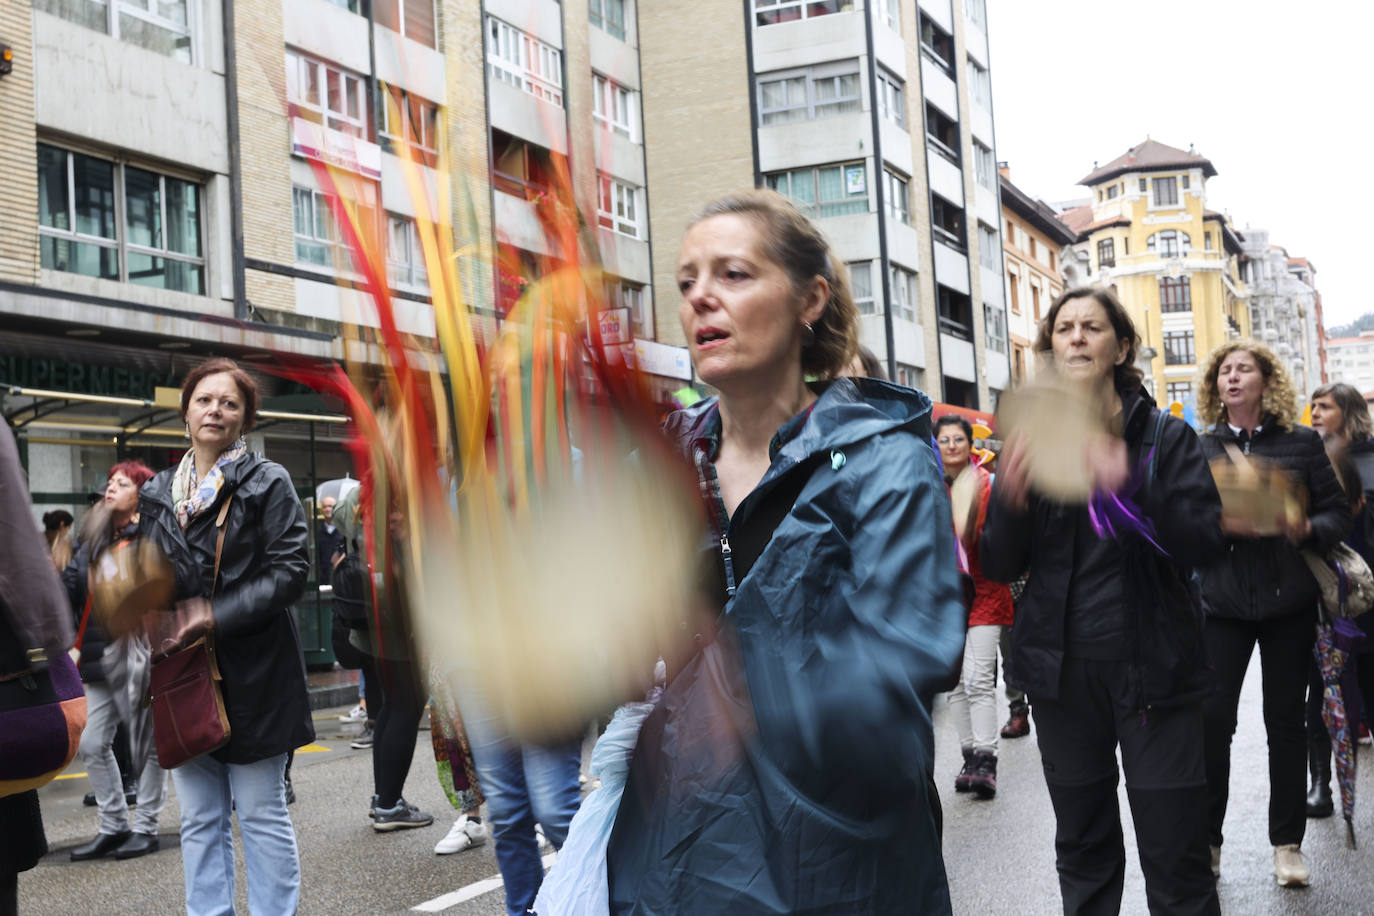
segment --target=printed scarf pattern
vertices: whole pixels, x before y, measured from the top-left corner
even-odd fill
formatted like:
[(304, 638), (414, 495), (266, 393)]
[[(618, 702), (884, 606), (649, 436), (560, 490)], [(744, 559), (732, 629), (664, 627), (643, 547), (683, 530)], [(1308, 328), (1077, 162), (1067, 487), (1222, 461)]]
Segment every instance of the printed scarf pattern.
[(188, 449), (174, 475), (172, 489), (172, 499), (178, 523), (182, 530), (186, 529), (190, 521), (214, 503), (224, 483), (223, 467), (247, 453), (246, 440), (241, 437), (221, 454), (203, 480), (197, 481), (193, 449)]

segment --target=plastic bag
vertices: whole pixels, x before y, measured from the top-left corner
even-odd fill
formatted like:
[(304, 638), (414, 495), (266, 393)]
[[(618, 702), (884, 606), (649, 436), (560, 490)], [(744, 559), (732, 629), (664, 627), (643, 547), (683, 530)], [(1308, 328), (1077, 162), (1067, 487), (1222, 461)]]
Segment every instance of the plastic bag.
[(533, 910), (542, 916), (606, 916), (609, 912), (606, 850), (616, 818), (632, 755), (642, 724), (654, 707), (653, 702), (626, 704), (616, 711), (606, 730), (594, 746), (590, 766), (591, 776), (601, 779), (601, 786), (586, 797), (571, 823), (567, 839), (541, 886)]

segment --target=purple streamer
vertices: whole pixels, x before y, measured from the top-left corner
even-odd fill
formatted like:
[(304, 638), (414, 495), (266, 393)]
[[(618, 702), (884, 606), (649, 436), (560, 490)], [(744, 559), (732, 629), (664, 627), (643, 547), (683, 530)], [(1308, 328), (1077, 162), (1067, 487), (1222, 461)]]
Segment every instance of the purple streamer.
[(1154, 524), (1131, 498), (1141, 489), (1154, 452), (1154, 448), (1145, 456), (1127, 483), (1118, 494), (1097, 490), (1089, 500), (1088, 509), (1090, 522), (1096, 535), (1100, 538), (1110, 538), (1120, 541), (1130, 535), (1135, 535), (1144, 539), (1165, 557), (1170, 557), (1170, 553), (1159, 544)]

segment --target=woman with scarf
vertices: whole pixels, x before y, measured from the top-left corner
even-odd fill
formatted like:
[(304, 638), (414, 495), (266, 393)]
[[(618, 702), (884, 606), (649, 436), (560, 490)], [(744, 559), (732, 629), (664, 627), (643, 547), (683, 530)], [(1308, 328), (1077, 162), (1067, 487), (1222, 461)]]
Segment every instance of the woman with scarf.
[[(198, 612), (202, 622), (182, 637), (188, 643), (206, 629), (215, 647), (231, 734), (229, 743), (172, 771), (181, 810), (181, 841), (187, 909), (190, 916), (231, 911), (234, 898), (234, 862), (231, 814), (236, 813), (242, 833), (249, 908), (256, 916), (296, 912), (301, 876), (294, 828), (287, 810), (283, 774), (288, 752), (314, 739), (302, 651), (290, 605), (302, 595), (310, 565), (305, 514), (286, 469), (248, 451), (244, 436), (253, 428), (259, 400), (255, 382), (230, 359), (210, 359), (188, 374), (181, 393), (181, 411), (192, 445), (178, 466), (157, 474), (141, 491), (141, 535), (155, 541), (174, 565), (181, 608)], [(225, 532), (216, 578), (218, 524)]]

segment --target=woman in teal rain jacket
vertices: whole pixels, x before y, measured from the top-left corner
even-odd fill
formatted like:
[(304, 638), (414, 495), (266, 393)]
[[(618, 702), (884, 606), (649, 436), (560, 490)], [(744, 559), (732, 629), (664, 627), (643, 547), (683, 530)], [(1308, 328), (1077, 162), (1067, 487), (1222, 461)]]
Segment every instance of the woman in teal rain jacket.
[(834, 378), (855, 353), (857, 317), (844, 269), (816, 229), (783, 197), (756, 190), (716, 201), (689, 227), (679, 260), (680, 315), (698, 375), (721, 395), (670, 416), (666, 432), (697, 469), (710, 528), (701, 618), (689, 625), (699, 649), (675, 672), (640, 733), (607, 855), (610, 912), (640, 914), (757, 913), (878, 914), (951, 912), (939, 836), (939, 807), (930, 782), (934, 752), (930, 708), (933, 693), (949, 684), (962, 652), (965, 623), (947, 497), (930, 444), (930, 400), (919, 392), (878, 381)]

